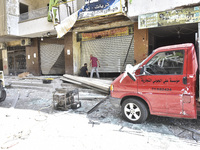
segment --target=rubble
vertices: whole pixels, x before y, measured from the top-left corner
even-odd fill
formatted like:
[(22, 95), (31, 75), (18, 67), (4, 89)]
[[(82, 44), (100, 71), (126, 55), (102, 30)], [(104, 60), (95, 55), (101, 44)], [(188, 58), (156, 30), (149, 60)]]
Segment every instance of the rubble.
[[(62, 149), (66, 148), (66, 143), (71, 143), (67, 145), (71, 149), (88, 149), (123, 149), (135, 146), (142, 149), (186, 149), (200, 149), (200, 136), (198, 133), (200, 129), (200, 117), (196, 120), (181, 119), (164, 117), (150, 116), (146, 122), (142, 124), (134, 124), (124, 121), (121, 117), (121, 111), (120, 107), (113, 107), (111, 98), (107, 98), (102, 104), (97, 106), (93, 112), (88, 114), (89, 111), (106, 97), (108, 95), (81, 86), (68, 83), (64, 83), (57, 77), (51, 82), (49, 87), (43, 87), (42, 78), (38, 77), (30, 79), (21, 79), (13, 77), (6, 77), (4, 81), (9, 82), (16, 81), (14, 82), (31, 83), (40, 82), (41, 88), (40, 90), (37, 89), (13, 87), (7, 88), (7, 99), (0, 104), (0, 116), (1, 120), (0, 127), (0, 149), (28, 149), (52, 149), (57, 148)], [(53, 93), (57, 88), (69, 91), (78, 88), (81, 103), (81, 107), (75, 110), (62, 111), (53, 109), (52, 105), (53, 97)], [(184, 130), (183, 126), (198, 132), (194, 133), (190, 130)], [(14, 101), (18, 98), (18, 99), (14, 106)], [(124, 142), (127, 144), (120, 144)]]

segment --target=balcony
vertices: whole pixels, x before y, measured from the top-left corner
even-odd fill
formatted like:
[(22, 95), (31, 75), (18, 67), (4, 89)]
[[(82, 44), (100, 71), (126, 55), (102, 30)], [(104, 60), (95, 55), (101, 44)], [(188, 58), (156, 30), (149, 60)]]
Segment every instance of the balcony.
[[(47, 21), (48, 13), (48, 7), (43, 7), (45, 8), (40, 8), (35, 10), (29, 11), (31, 12), (24, 13), (19, 16), (19, 36), (27, 37), (31, 38), (40, 37), (45, 37), (47, 33), (47, 32), (51, 32), (51, 35), (57, 34), (56, 33), (53, 22), (49, 22)], [(59, 15), (59, 22), (60, 22), (69, 16), (77, 10), (79, 6), (77, 4), (75, 0), (72, 0), (72, 1), (65, 3), (60, 4), (59, 7), (58, 13)]]
[(25, 13), (21, 14), (19, 17), (19, 22), (29, 21), (35, 19), (42, 18), (43, 17), (47, 17), (48, 13), (48, 7), (43, 7), (45, 8), (42, 8), (35, 10)]

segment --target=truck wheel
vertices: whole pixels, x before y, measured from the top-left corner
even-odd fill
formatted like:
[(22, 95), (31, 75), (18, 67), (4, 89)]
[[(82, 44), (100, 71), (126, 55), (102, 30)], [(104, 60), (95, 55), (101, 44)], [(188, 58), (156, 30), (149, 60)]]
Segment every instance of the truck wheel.
[(147, 108), (144, 103), (136, 99), (130, 98), (126, 99), (122, 104), (122, 117), (126, 120), (133, 123), (140, 123), (144, 122), (147, 118), (148, 116), (148, 112)]
[(2, 93), (0, 94), (2, 94), (0, 98), (0, 102), (4, 101), (6, 98), (6, 91), (4, 90), (2, 90)]

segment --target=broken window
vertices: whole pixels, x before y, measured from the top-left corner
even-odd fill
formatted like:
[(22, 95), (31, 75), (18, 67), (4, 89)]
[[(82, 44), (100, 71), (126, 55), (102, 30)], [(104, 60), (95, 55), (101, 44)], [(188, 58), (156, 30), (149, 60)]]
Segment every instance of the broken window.
[(146, 67), (146, 71), (151, 74), (181, 74), (183, 73), (184, 55), (184, 50), (176, 50), (178, 51), (173, 51), (161, 52), (157, 54), (147, 63)]

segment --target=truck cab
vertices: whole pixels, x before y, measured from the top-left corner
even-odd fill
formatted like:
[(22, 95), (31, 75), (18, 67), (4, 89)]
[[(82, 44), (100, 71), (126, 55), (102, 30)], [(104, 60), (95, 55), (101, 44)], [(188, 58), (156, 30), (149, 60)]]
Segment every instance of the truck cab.
[(153, 51), (154, 52), (141, 63), (136, 66), (132, 67), (127, 65), (126, 71), (113, 81), (110, 89), (111, 97), (119, 98), (121, 106), (122, 113), (122, 117), (126, 120), (130, 122), (136, 123), (140, 123), (144, 122), (147, 118), (149, 114), (153, 115), (173, 117), (184, 118), (197, 119), (197, 105), (198, 101), (196, 100), (197, 96), (197, 72), (198, 66), (195, 48), (191, 42), (186, 44), (181, 44), (169, 46), (161, 47)]

